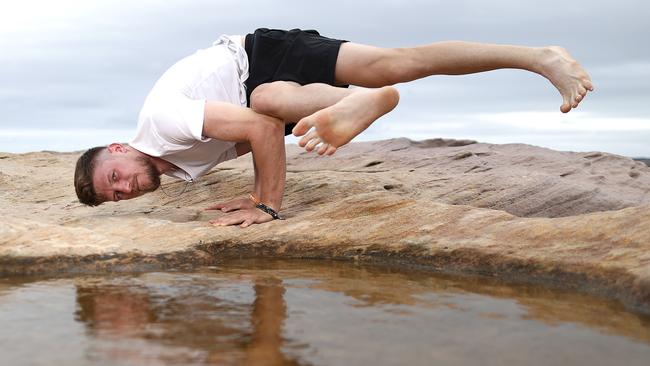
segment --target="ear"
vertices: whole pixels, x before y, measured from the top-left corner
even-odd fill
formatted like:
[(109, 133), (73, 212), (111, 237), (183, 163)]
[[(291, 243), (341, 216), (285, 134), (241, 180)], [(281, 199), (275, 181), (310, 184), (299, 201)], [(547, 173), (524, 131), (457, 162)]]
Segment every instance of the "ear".
[(126, 153), (128, 150), (126, 146), (122, 144), (118, 143), (113, 143), (107, 146), (108, 153)]

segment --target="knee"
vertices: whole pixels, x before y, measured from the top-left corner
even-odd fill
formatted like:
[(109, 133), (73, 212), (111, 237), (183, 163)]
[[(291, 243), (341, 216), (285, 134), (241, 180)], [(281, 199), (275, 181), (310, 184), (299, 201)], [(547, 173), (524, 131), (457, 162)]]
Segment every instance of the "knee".
[(255, 126), (252, 132), (256, 136), (256, 140), (266, 140), (278, 138), (283, 140), (285, 135), (285, 125), (283, 121), (277, 118), (267, 115), (262, 115), (259, 120), (255, 124)]
[(271, 116), (279, 116), (281, 106), (279, 102), (286, 87), (285, 82), (272, 82), (270, 83), (262, 84), (255, 88), (251, 94), (250, 101), (251, 109), (258, 113)]
[(417, 79), (419, 72), (417, 63), (411, 49), (402, 48), (386, 49), (387, 54), (385, 58), (382, 59), (380, 69), (383, 70), (383, 75), (387, 84), (390, 85), (411, 81)]

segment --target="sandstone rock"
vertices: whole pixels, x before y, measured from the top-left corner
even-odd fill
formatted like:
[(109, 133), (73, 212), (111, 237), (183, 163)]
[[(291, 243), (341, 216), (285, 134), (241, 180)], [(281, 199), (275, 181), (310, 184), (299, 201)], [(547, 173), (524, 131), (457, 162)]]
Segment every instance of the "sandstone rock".
[[(237, 227), (211, 227), (207, 222), (221, 213), (202, 210), (214, 202), (248, 194), (254, 177), (249, 158), (241, 158), (220, 165), (175, 198), (158, 191), (138, 199), (88, 208), (77, 202), (72, 185), (73, 167), (79, 153), (58, 153), (0, 154), (0, 275), (43, 272), (142, 269), (211, 262), (226, 257), (257, 256), (300, 258), (326, 258), (397, 263), (457, 273), (477, 274), (541, 283), (604, 294), (621, 300), (628, 305), (650, 309), (650, 167), (625, 157), (597, 152), (582, 153), (560, 152), (522, 144), (492, 145), (470, 141), (394, 139), (367, 143), (354, 143), (339, 150), (335, 156), (322, 158), (289, 144), (287, 186), (282, 212), (288, 219), (244, 229)], [(165, 189), (171, 196), (183, 190), (184, 183), (163, 178)]]
[(650, 166), (650, 158), (636, 158), (633, 160), (638, 161), (639, 161), (649, 166)]

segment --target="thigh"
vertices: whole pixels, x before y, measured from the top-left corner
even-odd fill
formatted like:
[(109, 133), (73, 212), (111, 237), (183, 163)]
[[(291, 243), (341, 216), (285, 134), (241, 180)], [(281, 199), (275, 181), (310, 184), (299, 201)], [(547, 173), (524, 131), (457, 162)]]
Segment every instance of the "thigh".
[(261, 28), (246, 37), (246, 50), (249, 60), (249, 77), (246, 82), (248, 96), (250, 102), (250, 94), (257, 86), (276, 81), (289, 81), (303, 85), (315, 83), (335, 84), (335, 70), (339, 48), (344, 41), (321, 36), (317, 31), (293, 29), (289, 31)]
[(399, 57), (397, 49), (383, 48), (355, 43), (348, 42), (341, 45), (336, 63), (335, 76), (336, 83), (342, 85), (354, 85), (375, 88), (394, 84), (401, 81), (394, 77), (395, 73), (394, 67), (399, 67)]

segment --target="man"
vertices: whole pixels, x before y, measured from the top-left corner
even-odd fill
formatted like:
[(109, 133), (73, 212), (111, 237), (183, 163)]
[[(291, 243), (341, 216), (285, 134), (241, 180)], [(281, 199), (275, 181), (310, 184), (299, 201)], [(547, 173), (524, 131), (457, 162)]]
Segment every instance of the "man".
[[(588, 74), (564, 49), (557, 47), (537, 48), (452, 41), (435, 43), (418, 47), (386, 49), (322, 37), (315, 31), (259, 29), (245, 37), (223, 36), (210, 48), (201, 50), (173, 65), (157, 82), (148, 96), (141, 111), (135, 137), (128, 146), (116, 143), (91, 149), (80, 157), (75, 171), (75, 188), (80, 201), (89, 205), (134, 198), (158, 188), (161, 173), (192, 181), (220, 162), (252, 152), (255, 176), (252, 195), (213, 205), (209, 209), (221, 209), (225, 215), (211, 222), (216, 225), (240, 225), (245, 227), (279, 218), (285, 182), (285, 161), (284, 136), (290, 133), (302, 137), (298, 144), (309, 151), (330, 155), (396, 106), (400, 96), (392, 85), (434, 75), (459, 75), (505, 68), (523, 69), (545, 76), (558, 90), (563, 98), (560, 110), (565, 113), (576, 107), (593, 87)], [(346, 89), (349, 84), (371, 89)]]

